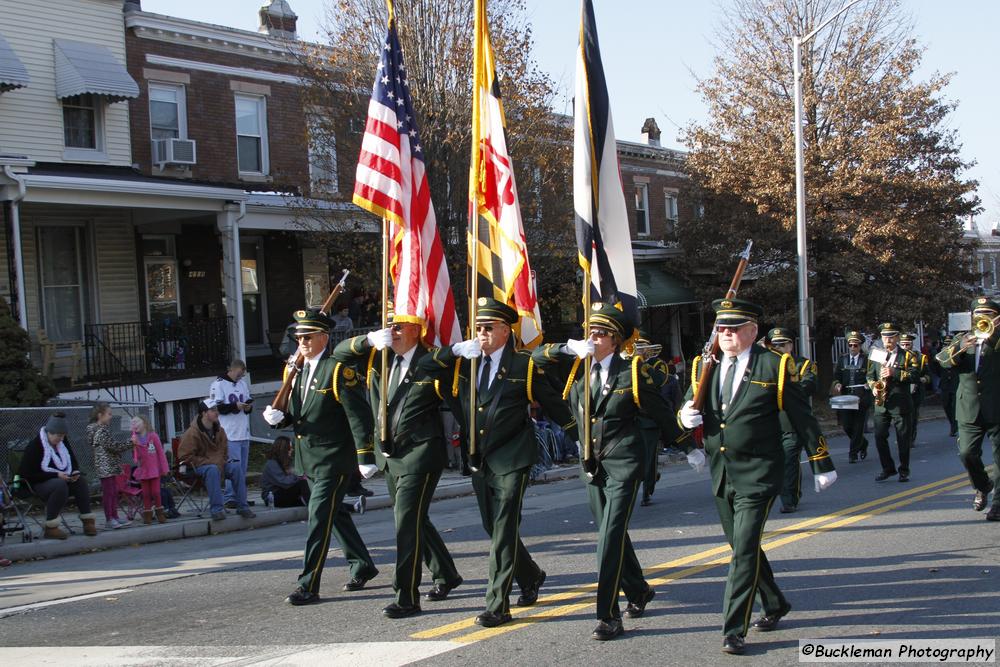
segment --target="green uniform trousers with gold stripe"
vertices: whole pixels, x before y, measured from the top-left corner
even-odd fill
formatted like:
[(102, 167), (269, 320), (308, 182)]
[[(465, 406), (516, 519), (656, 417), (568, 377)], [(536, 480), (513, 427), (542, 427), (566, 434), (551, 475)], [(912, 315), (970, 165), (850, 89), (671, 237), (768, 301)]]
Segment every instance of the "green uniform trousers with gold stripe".
[(724, 600), (724, 623), (723, 634), (745, 636), (748, 630), (755, 599), (759, 595), (765, 615), (784, 613), (791, 607), (775, 583), (773, 572), (761, 546), (765, 523), (774, 501), (774, 496), (758, 495), (748, 496), (738, 493), (727, 481), (723, 497), (715, 498), (722, 526), (733, 552), (729, 569)]
[(535, 584), (542, 572), (531, 557), (520, 538), (520, 526), (523, 497), (528, 483), (528, 468), (519, 469), (507, 474), (496, 474), (490, 469), (488, 459), (481, 469), (473, 473), (472, 482), (476, 495), (484, 529), (491, 538), (489, 557), (489, 577), (486, 595), (486, 611), (500, 614), (509, 613), (509, 597), (514, 579), (522, 590)]
[(324, 478), (309, 481), (311, 491), (308, 510), (308, 533), (305, 549), (303, 570), (297, 582), (305, 591), (318, 594), (324, 566), (330, 546), (331, 534), (336, 537), (348, 562), (351, 577), (373, 578), (378, 572), (366, 547), (354, 524), (349, 512), (341, 507), (348, 484), (349, 475), (337, 475), (330, 478)]
[(422, 578), (422, 561), (426, 563), (436, 583), (453, 585), (460, 579), (455, 564), (444, 542), (428, 516), (429, 507), (441, 475), (440, 471), (428, 473), (393, 475), (387, 469), (386, 478), (389, 494), (392, 501), (396, 535), (396, 561), (393, 582), (397, 603), (405, 608), (419, 604), (419, 588)]
[(596, 616), (600, 619), (620, 619), (619, 591), (623, 589), (629, 602), (639, 602), (648, 588), (627, 531), (640, 482), (639, 480), (619, 481), (610, 477), (602, 470), (587, 485), (589, 504), (599, 531), (597, 548), (598, 568), (598, 582)]
[(784, 451), (784, 470), (781, 497), (782, 506), (786, 508), (796, 508), (802, 495), (802, 482), (801, 456), (804, 446), (795, 432), (783, 432), (782, 437), (782, 447)]

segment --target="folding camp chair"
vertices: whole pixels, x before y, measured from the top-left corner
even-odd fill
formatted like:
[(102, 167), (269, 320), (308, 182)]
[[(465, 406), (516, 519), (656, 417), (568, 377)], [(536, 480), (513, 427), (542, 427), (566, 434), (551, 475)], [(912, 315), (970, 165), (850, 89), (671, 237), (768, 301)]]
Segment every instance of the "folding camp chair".
[(133, 475), (132, 466), (126, 463), (122, 463), (121, 472), (115, 479), (118, 496), (118, 503), (120, 508), (124, 510), (127, 518), (130, 521), (134, 520), (136, 516), (140, 514), (143, 509), (141, 484), (133, 479)]
[(193, 468), (185, 462), (179, 459), (178, 452), (180, 442), (179, 438), (173, 438), (171, 444), (172, 457), (170, 477), (168, 483), (172, 491), (180, 499), (175, 499), (175, 506), (178, 512), (182, 512), (185, 503), (189, 504), (196, 515), (200, 517), (209, 510), (209, 499), (202, 478), (195, 473)]
[[(31, 541), (44, 533), (45, 502), (42, 498), (36, 495), (29, 482), (17, 476), (11, 486), (3, 482), (3, 491), (5, 495), (4, 505), (6, 509), (8, 499), (17, 518), (14, 524), (14, 531), (22, 531), (22, 541)], [(61, 512), (60, 518), (63, 529), (70, 534), (76, 534)], [(36, 537), (28, 522), (29, 521), (39, 528), (39, 532)], [(12, 517), (7, 518), (11, 521), (15, 521)], [(15, 527), (19, 524), (20, 528)]]
[(6, 482), (0, 477), (0, 544), (5, 543), (8, 537), (12, 537), (20, 532), (22, 542), (31, 542), (35, 537), (31, 529), (27, 524), (27, 517), (20, 510)]

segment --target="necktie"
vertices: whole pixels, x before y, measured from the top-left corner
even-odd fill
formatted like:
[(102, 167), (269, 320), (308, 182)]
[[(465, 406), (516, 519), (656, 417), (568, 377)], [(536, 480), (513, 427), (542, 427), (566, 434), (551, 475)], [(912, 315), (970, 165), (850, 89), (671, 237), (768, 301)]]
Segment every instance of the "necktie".
[(722, 390), (722, 411), (726, 411), (732, 399), (733, 388), (733, 384), (736, 372), (737, 360), (737, 356), (729, 356), (729, 365), (724, 380)]
[(389, 386), (388, 395), (393, 397), (400, 379), (401, 371), (401, 364), (403, 357), (395, 354), (389, 380)]
[(596, 362), (592, 362), (591, 375), (591, 398), (595, 401), (600, 394), (601, 386), (601, 364)]
[(300, 398), (302, 402), (304, 402), (307, 394), (309, 379), (310, 381), (310, 371), (311, 365), (308, 361), (303, 364), (302, 372), (299, 374), (300, 384)]
[(489, 356), (484, 356), (481, 369), (477, 391), (480, 396), (484, 395), (487, 391), (490, 385), (491, 357)]

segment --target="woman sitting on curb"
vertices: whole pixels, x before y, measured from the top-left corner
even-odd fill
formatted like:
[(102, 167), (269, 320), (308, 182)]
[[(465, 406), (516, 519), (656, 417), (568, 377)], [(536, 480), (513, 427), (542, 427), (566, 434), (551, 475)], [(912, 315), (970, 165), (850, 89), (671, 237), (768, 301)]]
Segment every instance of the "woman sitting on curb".
[(44, 538), (67, 539), (68, 534), (59, 527), (60, 515), (71, 493), (76, 502), (85, 536), (97, 536), (95, 515), (91, 511), (88, 486), (80, 471), (76, 458), (66, 439), (68, 429), (64, 413), (55, 412), (25, 449), (19, 472), (20, 476), (30, 484), (32, 492), (46, 502), (46, 519), (44, 531)]

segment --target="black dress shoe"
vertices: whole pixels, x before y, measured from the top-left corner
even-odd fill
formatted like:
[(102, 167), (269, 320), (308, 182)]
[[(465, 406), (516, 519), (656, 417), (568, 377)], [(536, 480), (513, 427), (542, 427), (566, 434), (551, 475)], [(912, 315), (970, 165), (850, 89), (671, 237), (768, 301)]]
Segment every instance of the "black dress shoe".
[(1000, 521), (1000, 505), (995, 502), (990, 509), (986, 516), (986, 520), (991, 521)]
[(424, 599), (431, 601), (442, 601), (448, 598), (449, 593), (463, 583), (463, 579), (460, 577), (452, 583), (441, 583), (437, 584), (429, 591), (425, 594)]
[(285, 602), (294, 606), (301, 606), (316, 603), (320, 601), (320, 595), (306, 591), (302, 587), (298, 587), (289, 595), (285, 598)]
[(621, 619), (610, 618), (601, 620), (592, 633), (590, 638), (600, 641), (608, 641), (622, 634), (623, 630)]
[(347, 491), (345, 495), (350, 496), (361, 496), (370, 497), (374, 495), (374, 491), (366, 488), (359, 484), (356, 488), (350, 489)]
[(789, 606), (783, 610), (773, 614), (766, 614), (753, 622), (751, 627), (759, 631), (770, 631), (776, 628), (781, 618), (788, 614), (792, 607)]
[(534, 605), (536, 603), (541, 585), (543, 584), (546, 578), (546, 572), (540, 571), (539, 577), (532, 585), (527, 588), (523, 589), (516, 603), (517, 607), (525, 607)]
[(909, 479), (909, 471), (899, 470), (899, 482), (907, 482)]
[(864, 460), (865, 460), (867, 456), (867, 451), (863, 450), (859, 452), (859, 460), (863, 461)]
[(888, 472), (883, 470), (875, 477), (875, 481), (878, 482), (884, 481), (890, 477), (896, 475), (897, 473), (896, 471)]
[(511, 615), (508, 613), (498, 613), (487, 611), (477, 616), (475, 620), (476, 624), (486, 628), (496, 627), (505, 624), (511, 620)]
[(642, 616), (647, 605), (655, 596), (655, 590), (651, 587), (647, 587), (646, 591), (645, 591), (638, 602), (629, 602), (623, 614), (626, 618), (639, 618)]
[(949, 437), (954, 437), (958, 435), (957, 429), (951, 429), (949, 433)]
[(993, 490), (994, 486), (992, 482), (988, 482), (989, 486), (985, 492), (977, 490), (975, 496), (973, 505), (974, 511), (982, 511), (987, 505), (989, 493)]
[(782, 506), (780, 509), (780, 513), (793, 513), (797, 511), (797, 505), (790, 505), (788, 506)]
[(647, 506), (651, 505), (651, 500), (648, 496), (641, 498), (641, 502), (640, 505), (643, 506)]
[(859, 459), (857, 455), (852, 455), (850, 456), (849, 457), (849, 464), (855, 464), (859, 462)]
[(396, 603), (392, 603), (382, 609), (382, 613), (386, 618), (395, 619), (403, 618), (415, 615), (421, 613), (421, 608), (419, 605), (415, 605), (407, 607), (402, 606)]
[(742, 655), (745, 651), (745, 643), (743, 637), (736, 635), (727, 635), (724, 639), (722, 650), (725, 653), (736, 655)]
[(367, 582), (373, 579), (378, 575), (378, 570), (370, 576), (366, 577), (362, 576), (356, 577), (352, 577), (343, 587), (343, 591), (356, 591), (364, 589)]

